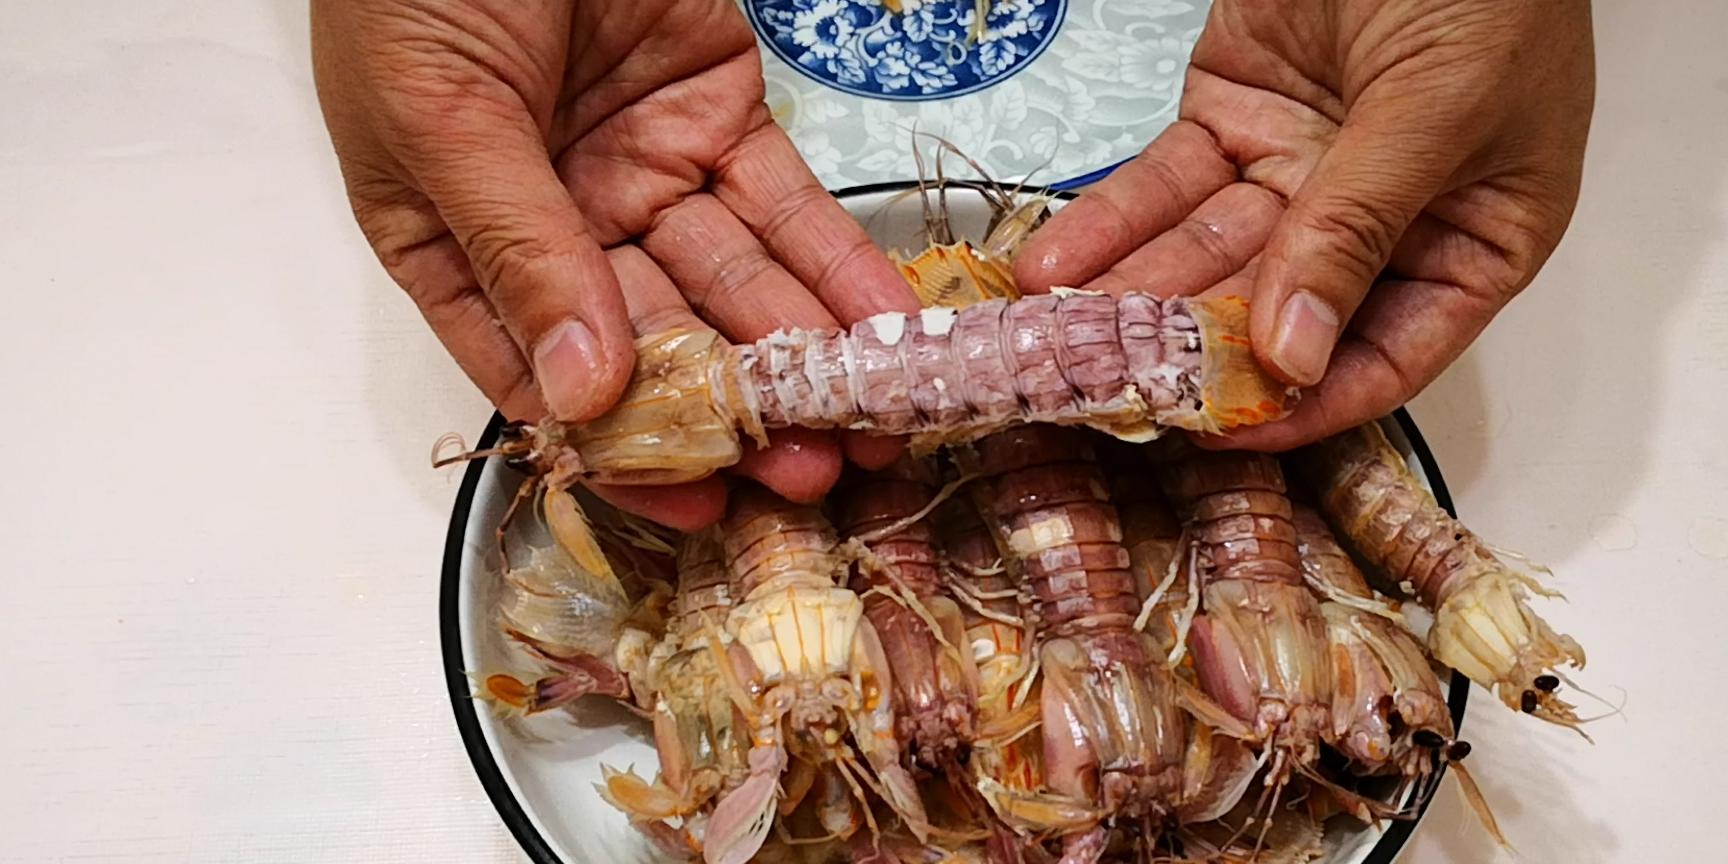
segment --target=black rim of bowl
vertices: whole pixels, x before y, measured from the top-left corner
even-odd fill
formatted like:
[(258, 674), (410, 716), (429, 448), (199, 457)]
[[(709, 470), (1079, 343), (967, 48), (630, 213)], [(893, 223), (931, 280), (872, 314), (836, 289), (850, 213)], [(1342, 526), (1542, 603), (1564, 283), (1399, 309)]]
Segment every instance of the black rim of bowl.
[[(467, 466), (454, 506), (446, 540), (440, 590), (440, 639), (446, 682), (457, 725), (465, 749), (487, 795), (509, 831), (533, 864), (572, 864), (561, 859), (537, 829), (522, 802), (515, 797), (481, 729), (476, 701), (471, 690), (471, 679), (464, 663), (462, 633), (458, 614), (463, 554), (471, 509), (486, 462), (474, 461)], [(1431, 792), (1443, 778), (1446, 765), (1441, 761), (1414, 817), (1392, 822), (1361, 864), (1390, 864), (1400, 851), (1434, 799)], [(1425, 473), (1437, 503), (1456, 519), (1455, 506), (1428, 445), (1406, 410), (1400, 407), (1392, 415)], [(1449, 686), (1448, 705), (1455, 726), (1461, 727), (1470, 690), (1468, 680), (1454, 672)], [(917, 183), (899, 182), (857, 186), (834, 193), (841, 199), (885, 192), (899, 192), (917, 188)], [(495, 442), (505, 419), (495, 412), (477, 446), (487, 448)], [(1026, 186), (1022, 192), (1072, 199), (1073, 193)]]

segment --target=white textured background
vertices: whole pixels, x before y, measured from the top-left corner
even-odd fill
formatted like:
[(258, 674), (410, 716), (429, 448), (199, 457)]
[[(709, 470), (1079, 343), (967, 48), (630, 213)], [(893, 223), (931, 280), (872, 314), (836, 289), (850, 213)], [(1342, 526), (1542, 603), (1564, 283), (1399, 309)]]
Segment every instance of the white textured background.
[[(451, 429), (475, 434), (489, 412), (377, 266), (351, 223), (312, 95), (303, 4), (234, 1), (160, 4), (0, 1), (0, 404), (8, 434), (0, 462), (0, 862), (510, 862), (517, 856), (461, 753), (442, 685), (435, 626), (438, 562), (457, 476), (427, 469), (430, 442)], [(1478, 702), (1465, 732), (1477, 745), (1475, 768), (1526, 862), (1720, 861), (1723, 840), (1704, 803), (1721, 797), (1728, 592), (1728, 137), (1728, 5), (1678, 0), (1659, 13), (1649, 4), (1599, 3), (1600, 101), (1584, 199), (1572, 232), (1541, 279), (1413, 409), (1469, 522), (1490, 538), (1555, 565), (1573, 602), (1552, 615), (1592, 651), (1587, 682), (1630, 701), (1624, 718), (1597, 724), (1595, 748)], [(1449, 789), (1406, 851), (1407, 863), (1494, 859)]]

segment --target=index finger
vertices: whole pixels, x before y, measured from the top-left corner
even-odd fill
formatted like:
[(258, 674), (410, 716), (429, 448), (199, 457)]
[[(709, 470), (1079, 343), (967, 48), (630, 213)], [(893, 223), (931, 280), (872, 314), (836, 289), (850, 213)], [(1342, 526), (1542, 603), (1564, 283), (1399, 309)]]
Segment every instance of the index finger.
[(1024, 291), (1041, 294), (1057, 287), (1077, 287), (1092, 281), (1154, 237), (1177, 226), (1203, 202), (1238, 178), (1236, 167), (1226, 159), (1212, 135), (1195, 122), (1183, 120), (1167, 128), (1138, 155), (1056, 213), (1028, 239), (1015, 260), (1015, 276)]
[(813, 293), (845, 325), (879, 313), (893, 311), (916, 313), (920, 307), (917, 297), (857, 220), (820, 184), (783, 130), (771, 122), (746, 135), (721, 161), (715, 170), (713, 192), (759, 239), (774, 258)]

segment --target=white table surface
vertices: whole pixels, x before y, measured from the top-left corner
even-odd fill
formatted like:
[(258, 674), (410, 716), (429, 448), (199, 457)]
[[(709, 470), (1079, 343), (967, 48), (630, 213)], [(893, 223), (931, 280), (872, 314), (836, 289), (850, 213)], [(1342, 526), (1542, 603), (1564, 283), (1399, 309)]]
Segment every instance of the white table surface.
[[(511, 862), (518, 855), (463, 756), (441, 679), (436, 617), (438, 569), (457, 476), (428, 469), (429, 444), (448, 430), (476, 434), (489, 412), (374, 261), (351, 222), (313, 97), (303, 4), (206, 0), (173, 4), (0, 2), (0, 401), (8, 436), (0, 460), (0, 862)], [(1728, 244), (1728, 5), (1697, 0), (1665, 4), (1599, 3), (1600, 99), (1583, 201), (1569, 237), (1538, 281), (1413, 408), (1468, 521), (1491, 539), (1554, 565), (1573, 603), (1547, 609), (1591, 651), (1587, 682), (1628, 704), (1623, 718), (1594, 725), (1595, 747), (1477, 700), (1464, 732), (1477, 745), (1474, 768), (1526, 862), (1723, 861), (1720, 800), (1728, 658)], [(1497, 860), (1449, 785), (1401, 859), (1411, 862)]]

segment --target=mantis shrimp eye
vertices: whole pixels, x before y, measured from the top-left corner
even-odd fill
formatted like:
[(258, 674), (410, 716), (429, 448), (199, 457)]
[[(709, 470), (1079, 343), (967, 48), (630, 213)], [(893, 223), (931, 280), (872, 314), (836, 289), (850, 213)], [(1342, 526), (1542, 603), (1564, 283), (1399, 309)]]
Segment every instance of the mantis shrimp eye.
[(522, 453), (507, 457), (504, 464), (512, 470), (530, 474), (535, 473), (535, 462), (533, 453)]
[(1533, 683), (1536, 689), (1545, 692), (1552, 692), (1558, 689), (1560, 682), (1557, 676), (1546, 674), (1535, 678)]
[(1536, 692), (1532, 690), (1527, 690), (1522, 693), (1520, 707), (1524, 713), (1533, 713), (1537, 710), (1538, 704), (1538, 697)]
[(501, 427), (499, 431), (499, 438), (506, 441), (519, 439), (523, 437), (527, 428), (526, 422), (521, 420), (509, 421)]
[(1446, 745), (1444, 738), (1434, 731), (1427, 729), (1418, 729), (1412, 735), (1412, 742), (1419, 746), (1438, 749)]
[(1462, 741), (1456, 741), (1446, 750), (1446, 757), (1449, 762), (1459, 762), (1466, 758), (1472, 751), (1472, 747), (1468, 742)]

